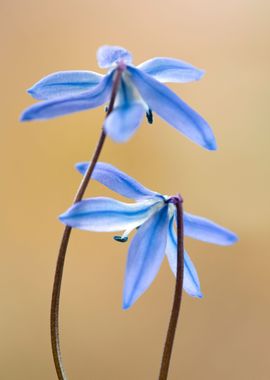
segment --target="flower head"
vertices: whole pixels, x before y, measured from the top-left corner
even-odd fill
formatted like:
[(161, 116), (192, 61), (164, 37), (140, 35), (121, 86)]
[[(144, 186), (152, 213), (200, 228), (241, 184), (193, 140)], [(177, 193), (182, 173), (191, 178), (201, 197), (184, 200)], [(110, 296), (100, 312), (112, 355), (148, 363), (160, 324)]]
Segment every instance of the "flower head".
[[(104, 232), (124, 231), (122, 236), (115, 236), (115, 240), (126, 242), (131, 231), (137, 229), (135, 236), (130, 244), (127, 261), (124, 290), (123, 307), (128, 308), (144, 293), (156, 277), (164, 257), (166, 255), (173, 273), (176, 274), (177, 260), (177, 240), (174, 227), (176, 210), (173, 197), (162, 195), (143, 186), (128, 175), (109, 164), (100, 162), (95, 167), (92, 178), (125, 197), (136, 201), (132, 203), (124, 203), (111, 198), (99, 197), (87, 199), (75, 204), (66, 212), (60, 216), (60, 220), (67, 225), (84, 230)], [(226, 246), (237, 242), (237, 235), (207, 219), (189, 214), (184, 212), (184, 235), (202, 241)], [(188, 294), (195, 297), (202, 297), (199, 280), (196, 270), (186, 251), (184, 251), (184, 280), (183, 287)], [(89, 163), (81, 163), (76, 166), (83, 175), (86, 171)]]
[(107, 75), (103, 75), (89, 71), (63, 71), (54, 73), (42, 79), (27, 91), (35, 98), (42, 101), (26, 109), (21, 116), (21, 121), (27, 121), (41, 119), (47, 119), (97, 107), (109, 101), (117, 68), (121, 67), (122, 72), (120, 84), (118, 88), (116, 100), (113, 111), (106, 119), (104, 126), (106, 133), (114, 140), (118, 142), (125, 142), (133, 135), (141, 123), (145, 113), (149, 123), (153, 123), (153, 116), (152, 111), (156, 112), (159, 116), (194, 142), (207, 149), (216, 150), (215, 138), (210, 127), (204, 119), (193, 110), (166, 86), (162, 82), (188, 82), (200, 79), (204, 73), (190, 64), (176, 59), (166, 58), (153, 58), (136, 67), (132, 63), (132, 56), (126, 49), (116, 46), (102, 46), (97, 53), (97, 59), (100, 67), (108, 69)]

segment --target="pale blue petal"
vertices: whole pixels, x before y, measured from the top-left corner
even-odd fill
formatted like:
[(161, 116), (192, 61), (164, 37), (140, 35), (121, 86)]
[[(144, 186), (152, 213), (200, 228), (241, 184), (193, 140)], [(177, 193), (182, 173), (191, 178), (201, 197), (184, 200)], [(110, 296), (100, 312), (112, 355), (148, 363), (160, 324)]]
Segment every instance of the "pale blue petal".
[(233, 244), (238, 241), (237, 235), (225, 228), (205, 218), (186, 213), (184, 213), (184, 233), (186, 236), (206, 242), (225, 246)]
[(164, 257), (167, 237), (168, 221), (168, 206), (165, 206), (158, 212), (153, 215), (146, 223), (141, 226), (132, 241), (129, 249), (126, 268), (124, 291), (123, 308), (126, 309), (133, 305), (133, 304), (147, 289), (153, 281), (158, 272)]
[[(155, 198), (163, 199), (162, 195), (158, 194), (143, 186), (138, 182), (134, 179), (118, 169), (108, 163), (98, 162), (95, 167), (92, 175), (92, 179), (96, 180), (104, 185), (113, 191), (120, 194), (125, 197), (132, 199), (138, 200), (144, 198)], [(89, 163), (87, 162), (76, 164), (76, 167), (79, 172), (84, 175), (86, 173)]]
[(95, 108), (105, 103), (109, 99), (111, 92), (113, 75), (113, 71), (111, 73), (103, 78), (99, 85), (95, 86), (94, 89), (76, 95), (40, 102), (26, 109), (21, 116), (21, 121), (25, 121), (38, 120), (48, 119), (88, 109)]
[(104, 197), (97, 197), (84, 200), (75, 204), (63, 214), (60, 216), (60, 220), (67, 225), (84, 230), (101, 232), (120, 231), (135, 228), (142, 224), (146, 220), (155, 212), (158, 206), (158, 201), (154, 200), (150, 201), (144, 201), (130, 204), (117, 201), (113, 199)]
[(111, 46), (105, 45), (101, 47), (100, 47), (97, 52), (97, 60), (100, 68), (108, 68), (117, 63), (122, 60), (124, 63), (131, 63), (132, 61), (132, 55), (125, 49), (121, 47), (117, 46)]
[(136, 88), (133, 83), (129, 80), (129, 74), (124, 73), (122, 76), (117, 93), (114, 107), (129, 106), (136, 102), (141, 101), (140, 97), (138, 96), (138, 92)]
[[(186, 251), (184, 253), (184, 274), (183, 287), (186, 292), (191, 296), (201, 298), (202, 296), (198, 275), (195, 267), (191, 260)], [(170, 267), (176, 277), (177, 267), (177, 241), (176, 234), (174, 228), (174, 218), (171, 218), (169, 226), (168, 236), (166, 249), (166, 253)]]
[(184, 278), (183, 287), (186, 292), (191, 296), (199, 298), (200, 298), (204, 297), (200, 289), (200, 284), (198, 275), (195, 267), (186, 251), (184, 253)]
[(145, 113), (144, 109), (141, 104), (137, 103), (133, 103), (125, 106), (116, 107), (110, 115), (106, 119), (104, 126), (106, 132), (109, 137), (116, 142), (123, 143), (129, 140), (137, 130), (141, 123)]
[(134, 85), (131, 83), (122, 79), (119, 88), (115, 104), (113, 111), (106, 119), (104, 125), (105, 130), (108, 136), (109, 136), (115, 141), (119, 143), (123, 143), (130, 139), (140, 125), (145, 113), (144, 107), (136, 101), (134, 93)]
[(163, 57), (158, 57), (146, 61), (139, 65), (137, 68), (161, 82), (169, 82), (184, 83), (193, 81), (198, 80), (204, 75), (204, 71), (195, 67), (189, 63), (176, 59), (169, 58)]
[(137, 88), (143, 98), (150, 108), (166, 121), (194, 142), (209, 150), (216, 150), (216, 145), (215, 138), (210, 127), (204, 119), (197, 113), (193, 110), (166, 86), (154, 79), (148, 75), (132, 66), (128, 66), (128, 70), (131, 75), (131, 79)]
[(55, 98), (60, 97), (64, 97), (68, 96), (75, 95), (82, 92), (91, 90), (94, 87), (99, 84), (103, 77), (103, 76), (97, 73), (89, 71), (61, 71), (49, 75), (43, 78), (32, 86), (28, 91), (35, 99), (40, 100), (46, 100)]

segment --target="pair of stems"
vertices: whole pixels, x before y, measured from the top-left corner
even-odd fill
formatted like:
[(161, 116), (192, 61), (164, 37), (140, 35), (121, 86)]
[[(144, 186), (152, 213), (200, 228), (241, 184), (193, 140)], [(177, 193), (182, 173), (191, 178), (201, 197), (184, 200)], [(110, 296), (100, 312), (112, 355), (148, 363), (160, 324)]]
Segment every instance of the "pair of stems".
[[(183, 212), (182, 199), (179, 195), (174, 202), (177, 212), (177, 266), (176, 281), (173, 305), (166, 339), (163, 354), (159, 376), (159, 380), (167, 380), (172, 350), (181, 303), (183, 283), (184, 256), (183, 237)], [(61, 288), (64, 267), (66, 254), (72, 230), (72, 227), (66, 225), (62, 238), (59, 250), (56, 266), (51, 303), (50, 323), (51, 333), (51, 343), (54, 362), (57, 375), (59, 380), (67, 380), (62, 360), (61, 354), (59, 332), (59, 312)], [(89, 167), (83, 178), (73, 202), (74, 204), (82, 200), (83, 196), (89, 183), (96, 164), (98, 161), (106, 138), (106, 134), (103, 127)], [(119, 65), (116, 71), (109, 105), (106, 117), (112, 112), (114, 105), (117, 93), (121, 80), (122, 73), (124, 69), (124, 65)]]

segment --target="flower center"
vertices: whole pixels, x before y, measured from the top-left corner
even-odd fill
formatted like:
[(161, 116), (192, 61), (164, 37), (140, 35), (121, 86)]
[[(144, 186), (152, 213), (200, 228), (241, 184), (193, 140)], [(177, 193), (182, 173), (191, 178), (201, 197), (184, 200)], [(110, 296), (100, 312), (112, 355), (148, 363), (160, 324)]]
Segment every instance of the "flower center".
[(176, 205), (178, 203), (183, 203), (183, 199), (179, 193), (178, 195), (172, 196), (167, 198), (166, 196), (167, 199), (165, 199), (165, 203), (170, 203), (174, 205)]

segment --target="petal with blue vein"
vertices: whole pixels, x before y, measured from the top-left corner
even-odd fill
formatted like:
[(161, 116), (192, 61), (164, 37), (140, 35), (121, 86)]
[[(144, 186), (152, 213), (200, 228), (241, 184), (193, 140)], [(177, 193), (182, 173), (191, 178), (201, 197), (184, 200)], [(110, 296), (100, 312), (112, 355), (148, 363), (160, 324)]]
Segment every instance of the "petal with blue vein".
[(32, 86), (28, 91), (35, 99), (40, 100), (45, 100), (60, 97), (64, 97), (72, 95), (76, 95), (78, 93), (90, 90), (94, 87), (99, 84), (103, 77), (104, 76), (94, 72), (88, 71), (61, 71), (49, 75), (43, 78)]
[(113, 74), (115, 73), (111, 72), (110, 74), (105, 76), (98, 85), (93, 88), (92, 90), (80, 93), (76, 95), (64, 97), (46, 101), (40, 102), (26, 109), (21, 116), (21, 121), (44, 120), (72, 113), (97, 107), (105, 103), (109, 98), (111, 93)]
[(184, 213), (184, 234), (192, 238), (206, 242), (225, 246), (233, 244), (238, 240), (237, 236), (231, 231), (205, 218), (193, 215), (188, 213)]
[(136, 228), (146, 221), (154, 212), (160, 208), (159, 202), (155, 200), (149, 201), (144, 201), (130, 204), (117, 201), (113, 199), (104, 197), (97, 197), (84, 200), (75, 204), (63, 214), (59, 218), (63, 223), (72, 227), (90, 231), (103, 232), (107, 232), (120, 231), (128, 229)]
[(128, 66), (128, 70), (131, 76), (131, 79), (137, 88), (140, 94), (151, 109), (157, 113), (162, 118), (191, 140), (201, 146), (209, 150), (216, 150), (216, 145), (215, 138), (211, 129), (207, 122), (197, 113), (193, 110), (174, 93), (167, 87), (150, 76), (132, 66)]
[[(138, 182), (134, 179), (118, 169), (108, 163), (98, 162), (95, 167), (92, 175), (92, 179), (96, 180), (110, 189), (115, 192), (120, 194), (125, 197), (132, 199), (138, 200), (144, 198), (158, 198), (163, 199), (162, 195), (158, 194), (143, 186)], [(79, 172), (84, 175), (86, 172), (90, 163), (86, 162), (76, 164), (76, 167)]]
[(125, 49), (119, 46), (115, 46), (105, 45), (99, 48), (97, 52), (97, 60), (100, 68), (108, 68), (120, 61), (122, 61), (126, 63), (131, 63), (132, 61), (132, 55)]
[(162, 57), (158, 57), (146, 61), (136, 67), (160, 82), (167, 82), (184, 83), (199, 80), (204, 74), (204, 70), (199, 69), (188, 63), (180, 60), (170, 58)]
[(145, 113), (143, 105), (137, 101), (135, 91), (134, 85), (127, 79), (122, 78), (117, 95), (114, 109), (106, 119), (104, 125), (105, 130), (108, 136), (109, 136), (115, 141), (121, 143), (125, 142), (130, 139), (140, 125)]
[(123, 304), (123, 308), (126, 309), (132, 306), (137, 299), (144, 293), (153, 281), (159, 270), (164, 257), (167, 238), (168, 220), (168, 207), (166, 204), (160, 211), (156, 213), (145, 223), (138, 230), (130, 245), (128, 254), (125, 277)]
[[(198, 275), (195, 267), (191, 260), (186, 251), (184, 253), (184, 272), (183, 287), (186, 292), (191, 296), (201, 298), (202, 296)], [(170, 267), (175, 276), (177, 271), (177, 241), (176, 234), (174, 228), (174, 218), (171, 218), (169, 226), (167, 244), (166, 249), (166, 253)]]
[(108, 136), (114, 141), (119, 143), (123, 143), (129, 140), (137, 130), (141, 123), (145, 113), (144, 109), (142, 105), (138, 103), (130, 103), (132, 104), (116, 107), (110, 115), (106, 119), (104, 125), (105, 130)]

